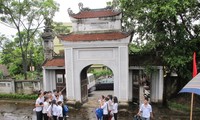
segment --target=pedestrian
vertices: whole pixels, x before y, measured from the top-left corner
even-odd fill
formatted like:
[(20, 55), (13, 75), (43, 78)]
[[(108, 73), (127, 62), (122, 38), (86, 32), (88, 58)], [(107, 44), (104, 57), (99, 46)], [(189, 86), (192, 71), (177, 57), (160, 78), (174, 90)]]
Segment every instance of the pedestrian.
[(112, 115), (111, 111), (113, 108), (113, 101), (112, 100), (113, 96), (111, 95), (109, 95), (107, 96), (109, 100), (108, 103), (108, 120), (111, 120), (113, 116)]
[(70, 107), (66, 106), (68, 105), (63, 103), (63, 107), (62, 105), (63, 109), (63, 117), (64, 119), (70, 117), (68, 116), (69, 108)]
[(141, 106), (139, 110), (138, 115), (141, 116), (142, 120), (150, 120), (150, 118), (153, 118), (152, 109), (152, 108), (148, 101), (148, 98), (145, 97), (144, 102)]
[(112, 111), (114, 118), (114, 120), (117, 120), (118, 108), (118, 100), (116, 96), (114, 96), (113, 101), (114, 104), (113, 105)]
[(59, 102), (60, 100), (63, 104), (64, 101), (64, 98), (61, 91), (60, 90), (58, 94), (59, 96)]
[(42, 115), (43, 101), (44, 103), (43, 98), (43, 92), (39, 92), (38, 94), (38, 98), (36, 100), (35, 104), (35, 108), (37, 120), (42, 120)]
[(57, 91), (58, 90), (54, 89), (52, 95), (52, 100), (55, 100), (56, 99)]
[(60, 101), (59, 96), (58, 94), (56, 95), (55, 96), (56, 103), (58, 103)]
[(109, 102), (108, 104), (109, 98), (106, 97), (105, 100), (105, 102), (101, 104), (101, 108), (103, 109), (103, 120), (108, 120), (108, 115), (109, 109), (108, 111), (108, 106)]
[(62, 101), (58, 101), (57, 105), (58, 103), (57, 110), (57, 116), (58, 120), (63, 120), (63, 114)]
[(51, 119), (53, 116), (53, 120), (57, 120), (57, 107), (56, 100), (52, 100), (51, 103), (52, 104), (48, 107), (47, 112), (48, 115)]
[(49, 117), (47, 115), (47, 110), (49, 106), (49, 99), (46, 95), (46, 97), (44, 97), (44, 101), (43, 110), (42, 111), (44, 120), (49, 120)]
[(105, 96), (103, 95), (101, 95), (101, 97), (98, 101), (100, 104), (105, 101)]

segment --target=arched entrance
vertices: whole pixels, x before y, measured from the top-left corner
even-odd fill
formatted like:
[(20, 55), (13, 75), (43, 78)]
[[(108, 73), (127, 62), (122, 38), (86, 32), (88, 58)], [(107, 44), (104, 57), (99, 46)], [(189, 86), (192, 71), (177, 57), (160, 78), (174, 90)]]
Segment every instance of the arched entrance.
[(108, 67), (102, 64), (92, 64), (94, 65), (89, 65), (82, 69), (82, 70), (80, 74), (81, 92), (81, 102), (83, 103), (88, 101), (88, 99), (89, 93), (93, 92), (95, 90), (114, 90), (114, 76), (112, 70)]
[[(104, 42), (83, 42), (85, 43), (79, 42), (71, 44), (71, 42), (66, 49), (65, 47), (65, 59), (66, 81), (67, 95), (67, 99), (76, 102), (82, 102), (81, 91), (82, 93), (81, 86), (81, 81), (80, 83), (81, 77), (81, 73), (84, 68), (86, 73), (87, 66), (94, 64), (102, 64), (110, 68), (115, 76), (114, 77), (114, 95), (118, 97), (119, 101), (123, 102), (127, 102), (130, 100), (129, 97), (129, 86), (128, 65), (128, 43), (126, 44), (124, 43), (115, 45), (111, 44), (107, 41), (102, 41)], [(84, 47), (84, 46), (80, 48), (80, 44), (84, 44), (88, 47)], [(110, 45), (108, 48), (108, 42)], [(84, 78), (84, 74), (83, 77), (81, 78)], [(77, 45), (78, 47), (75, 46)]]

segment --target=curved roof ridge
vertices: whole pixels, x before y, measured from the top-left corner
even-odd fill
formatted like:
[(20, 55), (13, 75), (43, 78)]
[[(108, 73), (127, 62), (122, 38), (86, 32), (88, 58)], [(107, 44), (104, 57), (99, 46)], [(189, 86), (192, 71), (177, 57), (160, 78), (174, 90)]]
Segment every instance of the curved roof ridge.
[(91, 9), (87, 7), (84, 8), (82, 3), (79, 3), (79, 8), (81, 10), (77, 13), (73, 13), (73, 11), (69, 8), (68, 7), (68, 12), (69, 16), (70, 16), (77, 19), (93, 18), (106, 17), (110, 17), (115, 16), (121, 14), (121, 11), (118, 9), (114, 9), (114, 8), (110, 6), (104, 7), (106, 8)]

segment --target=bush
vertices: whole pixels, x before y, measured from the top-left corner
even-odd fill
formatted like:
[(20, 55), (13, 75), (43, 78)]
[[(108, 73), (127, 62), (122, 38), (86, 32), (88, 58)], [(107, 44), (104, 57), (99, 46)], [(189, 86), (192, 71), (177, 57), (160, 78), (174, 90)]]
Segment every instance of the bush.
[(31, 95), (17, 94), (0, 94), (0, 98), (9, 99), (20, 99), (33, 100), (37, 99), (38, 96), (36, 95)]
[(185, 104), (182, 104), (174, 102), (169, 101), (168, 104), (169, 102), (169, 108), (175, 110), (181, 111), (185, 111), (185, 112), (190, 110), (189, 106)]

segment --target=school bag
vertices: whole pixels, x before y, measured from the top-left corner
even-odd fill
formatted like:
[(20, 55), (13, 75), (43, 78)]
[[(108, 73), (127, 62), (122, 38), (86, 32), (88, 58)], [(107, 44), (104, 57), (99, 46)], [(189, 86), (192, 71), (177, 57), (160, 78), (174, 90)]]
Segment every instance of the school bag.
[(98, 119), (99, 118), (100, 119), (103, 115), (103, 109), (99, 108), (97, 108), (95, 112)]
[(69, 111), (69, 109), (67, 105), (63, 105), (63, 114), (66, 115)]

